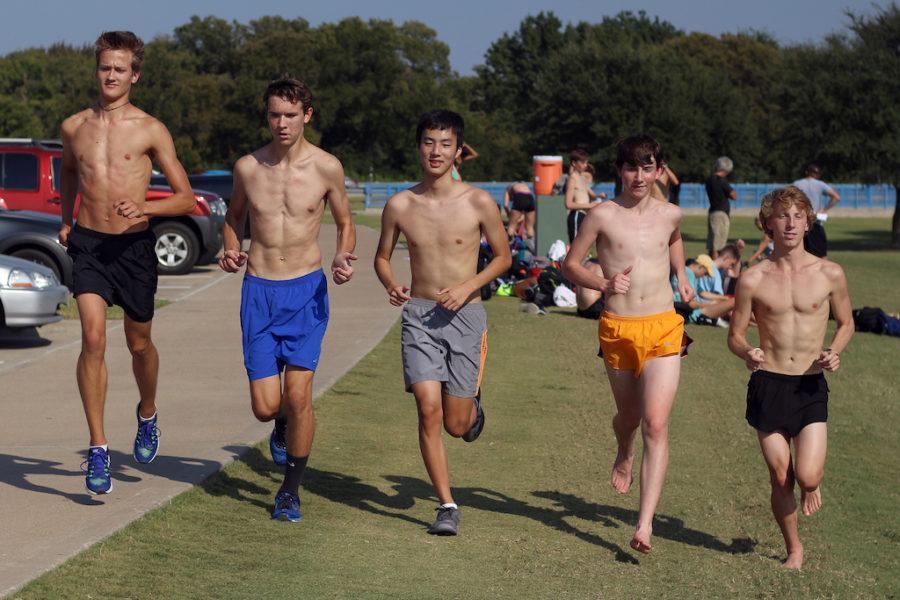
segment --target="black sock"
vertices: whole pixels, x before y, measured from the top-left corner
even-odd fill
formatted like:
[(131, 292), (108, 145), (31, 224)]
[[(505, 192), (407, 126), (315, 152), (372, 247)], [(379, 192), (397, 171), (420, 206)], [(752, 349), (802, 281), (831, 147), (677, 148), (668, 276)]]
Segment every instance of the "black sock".
[(309, 456), (299, 457), (293, 456), (288, 453), (285, 468), (285, 479), (278, 492), (287, 491), (295, 495), (299, 495), (299, 487), (302, 481), (303, 474), (307, 464)]
[(285, 445), (286, 437), (287, 419), (283, 416), (279, 416), (275, 418), (275, 438), (281, 445)]

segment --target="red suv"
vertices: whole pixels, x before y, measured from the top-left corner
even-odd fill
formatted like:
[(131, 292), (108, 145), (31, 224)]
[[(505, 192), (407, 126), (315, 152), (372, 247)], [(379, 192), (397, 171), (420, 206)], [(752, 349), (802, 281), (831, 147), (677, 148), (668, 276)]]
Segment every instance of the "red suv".
[[(62, 160), (62, 143), (56, 140), (44, 140), (0, 138), (0, 205), (5, 204), (9, 210), (25, 210), (61, 215), (59, 182)], [(194, 211), (188, 215), (173, 217), (156, 217), (150, 220), (151, 227), (157, 238), (155, 248), (161, 274), (181, 274), (189, 272), (196, 264), (209, 264), (222, 248), (222, 229), (227, 208), (220, 196), (209, 192), (194, 190), (197, 201)], [(150, 186), (145, 199), (150, 201), (171, 196), (171, 189), (164, 186)], [(74, 211), (77, 219), (80, 197), (76, 196)]]

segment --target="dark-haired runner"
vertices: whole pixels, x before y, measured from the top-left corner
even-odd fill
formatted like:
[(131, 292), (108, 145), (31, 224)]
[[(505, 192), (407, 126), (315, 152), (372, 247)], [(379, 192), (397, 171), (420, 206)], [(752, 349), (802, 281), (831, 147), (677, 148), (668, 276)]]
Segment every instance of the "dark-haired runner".
[[(457, 535), (460, 512), (451, 494), (447, 458), (441, 431), (442, 425), (453, 436), (472, 442), (480, 435), (485, 421), (481, 406), (480, 387), (487, 347), (486, 314), (481, 304), (480, 289), (510, 268), (510, 252), (497, 205), (488, 193), (451, 178), (451, 167), (463, 148), (463, 119), (457, 114), (443, 109), (423, 114), (415, 134), (424, 175), (423, 182), (390, 198), (383, 212), (381, 235), (375, 259), (375, 270), (393, 305), (403, 306), (401, 348), (406, 389), (414, 394), (419, 414), (419, 444), (426, 467), (440, 502), (436, 520), (427, 531), (432, 534)], [(412, 280), (409, 287), (395, 279), (389, 262), (400, 233), (405, 236), (409, 249)], [(495, 256), (481, 272), (475, 273), (482, 235), (487, 239)]]
[[(241, 314), (244, 362), (250, 381), (251, 404), (254, 415), (261, 421), (276, 420), (269, 444), (276, 464), (285, 464), (285, 478), (275, 500), (273, 518), (295, 522), (301, 520), (298, 491), (313, 442), (315, 419), (312, 404), (312, 384), (329, 316), (326, 278), (322, 269), (318, 237), (326, 202), (337, 226), (336, 252), (330, 268), (334, 282), (341, 285), (352, 278), (356, 236), (345, 189), (343, 167), (335, 157), (305, 140), (304, 127), (313, 116), (312, 94), (302, 81), (286, 77), (269, 83), (264, 95), (268, 125), (274, 139), (269, 144), (235, 162), (234, 187), (224, 227), (224, 252), (219, 262), (223, 271), (238, 272), (246, 262), (247, 270), (242, 287)], [(246, 214), (251, 216), (251, 245), (248, 254), (240, 249)]]
[[(156, 402), (159, 356), (151, 338), (157, 277), (156, 241), (148, 225), (153, 216), (189, 214), (196, 202), (183, 167), (178, 161), (171, 135), (162, 123), (130, 103), (130, 90), (140, 77), (144, 51), (143, 42), (130, 31), (104, 32), (96, 41), (95, 54), (99, 101), (93, 106), (67, 118), (61, 126), (63, 152), (60, 185), (62, 224), (58, 238), (73, 259), (73, 292), (77, 300), (82, 330), (82, 346), (77, 366), (77, 380), (90, 432), (85, 484), (91, 494), (104, 494), (112, 491), (107, 440), (104, 430), (104, 409), (107, 391), (106, 348), (106, 308), (116, 303), (124, 309), (124, 329), (140, 398), (136, 411), (138, 427), (132, 454), (139, 463), (150, 463), (159, 453)], [(171, 197), (147, 203), (145, 199), (153, 160), (159, 165), (174, 192)], [(72, 225), (76, 194), (81, 193), (77, 224)]]
[[(600, 347), (617, 407), (612, 423), (619, 449), (612, 470), (611, 482), (617, 492), (626, 493), (631, 487), (634, 455), (633, 441), (637, 427), (641, 427), (644, 446), (641, 470), (640, 508), (636, 532), (631, 541), (631, 548), (644, 553), (651, 551), (652, 519), (662, 490), (668, 463), (668, 418), (677, 390), (680, 373), (680, 358), (688, 342), (684, 335), (683, 320), (673, 309), (673, 298), (669, 280), (670, 269), (675, 272), (681, 297), (687, 302), (694, 295), (685, 273), (684, 249), (680, 233), (681, 211), (677, 206), (654, 199), (650, 193), (661, 171), (659, 144), (650, 136), (638, 135), (619, 142), (616, 168), (624, 186), (620, 195), (591, 209), (581, 226), (564, 263), (564, 272), (573, 283), (604, 292), (605, 308), (599, 323)], [(602, 275), (584, 266), (583, 261), (591, 246), (595, 246)]]

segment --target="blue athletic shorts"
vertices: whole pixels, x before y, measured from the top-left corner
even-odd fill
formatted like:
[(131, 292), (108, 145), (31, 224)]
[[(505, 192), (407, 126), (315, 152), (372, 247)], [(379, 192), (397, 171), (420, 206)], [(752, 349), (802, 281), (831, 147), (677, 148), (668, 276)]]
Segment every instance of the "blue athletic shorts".
[(303, 276), (288, 280), (270, 280), (247, 274), (243, 279), (240, 314), (245, 368), (251, 381), (279, 374), (286, 364), (316, 371), (329, 316), (327, 284), (324, 272), (320, 269)]

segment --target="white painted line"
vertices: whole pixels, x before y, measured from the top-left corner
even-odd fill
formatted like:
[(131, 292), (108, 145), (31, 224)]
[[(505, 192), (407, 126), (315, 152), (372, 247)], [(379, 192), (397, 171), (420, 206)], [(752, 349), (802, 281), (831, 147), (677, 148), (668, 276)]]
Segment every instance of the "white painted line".
[(179, 298), (176, 302), (179, 301), (184, 300), (213, 286), (219, 283), (224, 280), (232, 274), (222, 272), (218, 277), (202, 286), (190, 292)]
[(189, 285), (185, 285), (181, 286), (177, 285), (173, 286), (162, 285), (158, 285), (156, 289), (190, 289), (194, 286)]
[[(81, 338), (67, 343), (51, 348), (40, 354), (11, 364), (7, 366), (0, 367), (0, 374), (10, 371), (22, 366), (32, 363), (53, 353), (67, 349), (81, 344)], [(222, 273), (219, 277), (197, 289), (188, 293), (181, 297), (171, 301), (170, 305), (186, 299), (211, 287), (219, 283), (229, 276), (229, 273)], [(107, 320), (106, 330), (108, 331), (115, 326), (121, 326), (121, 320)]]

